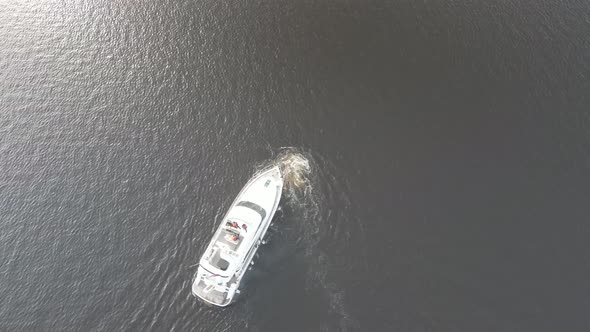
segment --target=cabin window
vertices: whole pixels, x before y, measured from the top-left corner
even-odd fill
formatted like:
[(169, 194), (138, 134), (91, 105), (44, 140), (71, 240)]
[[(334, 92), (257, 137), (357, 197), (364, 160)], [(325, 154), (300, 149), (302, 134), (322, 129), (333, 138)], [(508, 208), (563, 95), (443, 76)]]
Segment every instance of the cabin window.
[(255, 203), (248, 201), (241, 201), (236, 205), (239, 206), (246, 207), (256, 212), (261, 216), (261, 220), (265, 220), (264, 219), (266, 215), (266, 211), (262, 207)]

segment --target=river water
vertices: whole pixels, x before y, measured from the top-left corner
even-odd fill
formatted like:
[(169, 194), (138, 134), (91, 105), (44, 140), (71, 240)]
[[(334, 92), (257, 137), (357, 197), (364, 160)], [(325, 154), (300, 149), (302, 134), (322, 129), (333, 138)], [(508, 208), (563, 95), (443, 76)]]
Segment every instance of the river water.
[[(580, 0), (416, 1), (412, 0), (220, 1), (22, 1), (0, 0), (0, 330), (5, 331), (475, 331), (589, 331), (590, 291), (590, 4)], [(264, 246), (234, 305), (221, 309), (204, 306), (189, 293), (196, 264), (221, 217), (237, 193), (259, 166), (292, 156), (305, 181), (288, 188)]]

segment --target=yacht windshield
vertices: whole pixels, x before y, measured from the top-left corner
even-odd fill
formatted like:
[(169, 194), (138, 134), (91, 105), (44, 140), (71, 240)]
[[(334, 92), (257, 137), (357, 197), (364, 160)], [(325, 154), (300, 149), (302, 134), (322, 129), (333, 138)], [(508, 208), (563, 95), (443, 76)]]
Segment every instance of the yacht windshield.
[(248, 208), (256, 212), (261, 216), (261, 220), (265, 220), (264, 219), (266, 215), (266, 211), (262, 207), (255, 203), (248, 201), (241, 201), (237, 203), (236, 206), (240, 206)]

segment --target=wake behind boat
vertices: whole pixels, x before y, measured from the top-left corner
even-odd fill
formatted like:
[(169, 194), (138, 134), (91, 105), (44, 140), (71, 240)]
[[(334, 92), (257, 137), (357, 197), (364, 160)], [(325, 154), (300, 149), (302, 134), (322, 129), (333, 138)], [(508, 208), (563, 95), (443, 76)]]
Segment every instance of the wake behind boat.
[(204, 301), (214, 305), (224, 307), (230, 304), (235, 294), (239, 292), (238, 287), (245, 272), (252, 261), (253, 257), (262, 241), (280, 201), (283, 184), (282, 176), (278, 165), (255, 175), (240, 192), (223, 219), (206, 250), (200, 260), (198, 270), (192, 284), (192, 293)]

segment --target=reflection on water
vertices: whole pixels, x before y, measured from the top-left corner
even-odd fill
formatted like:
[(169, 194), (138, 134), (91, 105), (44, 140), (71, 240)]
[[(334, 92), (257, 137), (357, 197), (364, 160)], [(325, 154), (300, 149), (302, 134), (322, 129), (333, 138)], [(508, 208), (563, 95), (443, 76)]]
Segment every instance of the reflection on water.
[[(587, 263), (587, 239), (584, 222), (588, 219), (589, 120), (588, 115), (588, 1), (359, 1), (166, 1), (106, 1), (80, 2), (0, 0), (0, 261), (0, 330), (200, 330), (309, 331), (456, 330), (459, 319), (463, 330), (574, 330), (588, 322), (577, 308), (586, 307)], [(193, 268), (180, 268), (198, 260), (232, 199), (248, 178), (244, 166), (260, 160), (266, 142), (278, 149), (262, 166), (280, 165), (285, 177), (283, 198), (268, 242), (244, 287), (243, 301), (225, 310), (211, 310), (196, 301), (189, 293)], [(545, 271), (559, 261), (560, 276)]]

